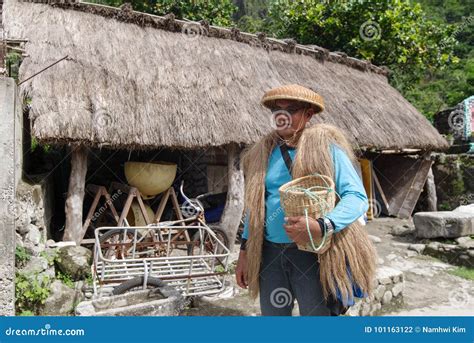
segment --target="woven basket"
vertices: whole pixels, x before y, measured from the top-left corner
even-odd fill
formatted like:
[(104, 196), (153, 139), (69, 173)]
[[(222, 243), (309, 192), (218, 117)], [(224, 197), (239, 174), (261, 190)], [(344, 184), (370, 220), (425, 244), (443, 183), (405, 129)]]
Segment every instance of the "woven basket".
[[(325, 216), (328, 212), (334, 208), (336, 197), (335, 186), (331, 178), (323, 175), (311, 175), (295, 179), (283, 185), (279, 188), (280, 196), (280, 201), (286, 216), (304, 216), (306, 212), (308, 216), (315, 219)], [(329, 248), (331, 241), (331, 235), (326, 241), (323, 247), (316, 252), (321, 254)], [(299, 250), (315, 252), (310, 242), (304, 246), (298, 245)], [(309, 196), (302, 189), (310, 190), (312, 194), (316, 195), (316, 199)], [(315, 246), (319, 246), (323, 239), (313, 239)]]

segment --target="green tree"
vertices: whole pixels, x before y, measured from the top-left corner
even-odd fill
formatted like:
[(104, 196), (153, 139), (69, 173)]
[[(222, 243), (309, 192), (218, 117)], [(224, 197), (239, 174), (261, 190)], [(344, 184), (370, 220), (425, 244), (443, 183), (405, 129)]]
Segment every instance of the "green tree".
[(231, 0), (124, 0), (89, 0), (89, 2), (99, 3), (117, 7), (126, 2), (131, 3), (134, 10), (159, 15), (164, 15), (172, 13), (179, 19), (186, 19), (194, 21), (207, 20), (210, 24), (220, 26), (232, 26), (232, 15), (238, 9)]
[(331, 2), (322, 2), (318, 0), (301, 0), (295, 1), (275, 0), (270, 3), (269, 14), (271, 19), (270, 30), (281, 38), (295, 38), (299, 43), (320, 45), (333, 51), (343, 51), (352, 56), (368, 60), (377, 65), (385, 65), (393, 70), (392, 79), (395, 86), (403, 91), (411, 89), (414, 83), (422, 78), (426, 70), (434, 70), (459, 61), (452, 51), (457, 41), (452, 35), (454, 27), (427, 18), (420, 5), (398, 0), (386, 1), (369, 0), (365, 1)]

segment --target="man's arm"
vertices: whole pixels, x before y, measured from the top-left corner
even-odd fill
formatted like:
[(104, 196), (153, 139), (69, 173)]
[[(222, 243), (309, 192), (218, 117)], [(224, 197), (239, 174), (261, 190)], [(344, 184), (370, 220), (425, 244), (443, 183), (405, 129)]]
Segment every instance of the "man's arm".
[(351, 161), (345, 152), (341, 148), (336, 145), (331, 145), (334, 167), (334, 178), (336, 191), (340, 197), (340, 200), (334, 209), (328, 213), (325, 217), (331, 220), (336, 225), (334, 229), (336, 233), (355, 221), (368, 210), (368, 199), (364, 188), (362, 182)]

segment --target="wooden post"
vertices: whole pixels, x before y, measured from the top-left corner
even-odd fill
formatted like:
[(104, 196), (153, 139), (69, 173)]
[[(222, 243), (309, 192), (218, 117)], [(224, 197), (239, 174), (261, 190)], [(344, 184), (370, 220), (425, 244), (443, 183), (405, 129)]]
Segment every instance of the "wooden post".
[(437, 211), (437, 198), (436, 189), (432, 167), (430, 167), (425, 185), (425, 188), (427, 196), (427, 210), (430, 211)]
[(226, 203), (220, 222), (220, 228), (225, 231), (229, 239), (230, 245), (229, 249), (233, 251), (234, 244), (244, 207), (244, 181), (243, 172), (240, 163), (240, 156), (241, 148), (236, 144), (232, 143), (227, 146), (228, 166), (228, 187)]
[(65, 233), (64, 231), (63, 241), (75, 241), (78, 246), (83, 238), (81, 236), (82, 228), (83, 201), (85, 192), (85, 182), (87, 170), (87, 151), (85, 147), (80, 145), (72, 146), (71, 165), (71, 169), (65, 210), (66, 216)]

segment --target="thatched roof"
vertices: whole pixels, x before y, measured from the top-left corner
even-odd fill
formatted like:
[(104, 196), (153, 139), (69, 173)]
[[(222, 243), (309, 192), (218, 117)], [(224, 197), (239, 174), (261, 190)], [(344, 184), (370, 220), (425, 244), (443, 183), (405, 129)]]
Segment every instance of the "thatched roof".
[[(325, 99), (326, 111), (314, 120), (332, 123), (346, 130), (355, 144), (367, 148), (388, 149), (417, 148), (430, 150), (445, 147), (446, 142), (423, 116), (387, 82), (386, 69), (317, 47), (304, 47), (289, 41), (281, 41), (211, 26), (175, 20), (173, 16), (161, 17), (135, 12), (125, 5), (122, 9), (83, 3), (55, 4), (51, 5), (5, 0), (3, 18), (7, 38), (27, 38), (25, 49), (29, 56), (23, 61), (20, 71), (20, 81), (25, 79), (67, 55), (67, 58), (22, 84), (20, 89), (31, 98), (32, 133), (42, 142), (80, 142), (91, 145), (144, 149), (161, 146), (186, 148), (224, 145), (233, 142), (249, 144), (272, 129), (269, 112), (259, 103), (263, 92), (274, 86), (290, 83), (298, 83), (316, 89)], [(200, 35), (189, 34), (196, 27)]]

